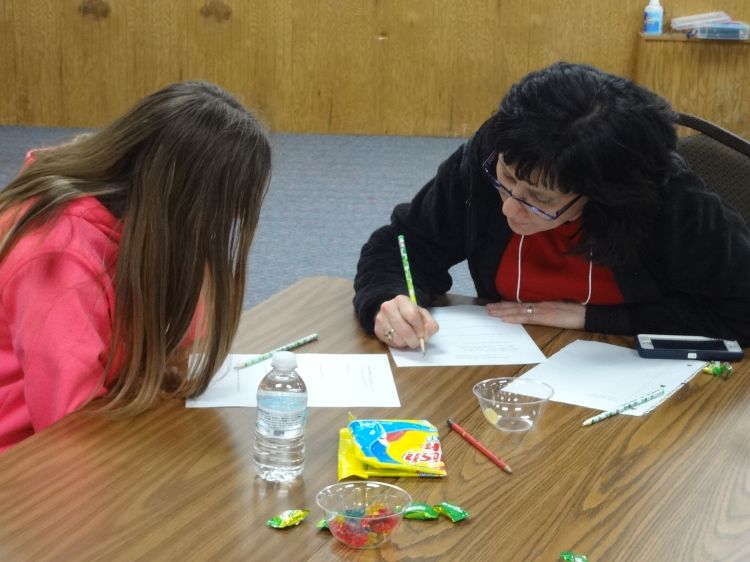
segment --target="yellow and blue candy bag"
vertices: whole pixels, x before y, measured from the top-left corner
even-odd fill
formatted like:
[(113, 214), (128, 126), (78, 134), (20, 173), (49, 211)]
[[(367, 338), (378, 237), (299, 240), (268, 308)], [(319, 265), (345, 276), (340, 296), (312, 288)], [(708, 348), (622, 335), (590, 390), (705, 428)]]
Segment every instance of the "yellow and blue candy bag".
[(355, 454), (364, 465), (366, 473), (371, 476), (426, 476), (439, 477), (447, 475), (437, 428), (426, 420), (361, 419), (351, 421), (348, 426), (352, 441), (356, 447)]

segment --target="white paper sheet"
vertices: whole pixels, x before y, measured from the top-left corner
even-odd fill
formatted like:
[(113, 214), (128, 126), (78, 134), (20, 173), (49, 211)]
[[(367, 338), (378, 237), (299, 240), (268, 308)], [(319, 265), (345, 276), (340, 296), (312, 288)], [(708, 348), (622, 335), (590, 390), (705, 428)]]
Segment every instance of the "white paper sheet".
[(487, 315), (486, 307), (473, 305), (460, 305), (445, 307), (436, 307), (429, 310), (440, 326), (439, 331), (429, 339), (426, 345), (426, 353), (423, 357), (421, 350), (400, 350), (391, 348), (391, 353), (397, 366), (402, 367), (437, 366), (528, 364), (545, 361), (545, 356), (521, 325), (504, 323), (501, 319)]
[(600, 410), (609, 410), (627, 402), (645, 395), (664, 385), (665, 395), (624, 412), (623, 414), (639, 416), (650, 412), (675, 392), (705, 366), (705, 362), (697, 360), (646, 359), (639, 356), (635, 350), (600, 342), (576, 340), (520, 377), (529, 378), (550, 384), (554, 390), (553, 401), (577, 405)]
[[(303, 379), (308, 391), (308, 407), (399, 407), (400, 403), (389, 362), (386, 354), (305, 354), (297, 354), (298, 366), (297, 371)], [(271, 359), (238, 371), (233, 367), (255, 357), (255, 355), (234, 354), (229, 356), (203, 394), (197, 398), (186, 401), (186, 407), (255, 407), (257, 387), (260, 381), (271, 368)]]

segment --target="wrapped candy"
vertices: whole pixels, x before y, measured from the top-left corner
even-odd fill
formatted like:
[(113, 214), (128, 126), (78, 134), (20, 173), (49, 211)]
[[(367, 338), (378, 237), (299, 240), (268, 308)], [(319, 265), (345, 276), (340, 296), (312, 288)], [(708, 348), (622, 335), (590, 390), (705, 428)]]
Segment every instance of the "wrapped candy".
[(469, 512), (454, 504), (444, 501), (434, 506), (435, 511), (449, 518), (454, 523), (469, 518)]
[(731, 364), (727, 363), (728, 362), (711, 361), (702, 369), (702, 372), (715, 376), (724, 378), (730, 376), (733, 370)]
[(274, 528), (284, 528), (298, 525), (309, 514), (309, 510), (303, 509), (294, 509), (290, 510), (287, 510), (278, 515), (266, 521), (268, 526)]
[(432, 505), (424, 503), (414, 502), (404, 510), (404, 518), (415, 520), (434, 520), (439, 518), (439, 514)]

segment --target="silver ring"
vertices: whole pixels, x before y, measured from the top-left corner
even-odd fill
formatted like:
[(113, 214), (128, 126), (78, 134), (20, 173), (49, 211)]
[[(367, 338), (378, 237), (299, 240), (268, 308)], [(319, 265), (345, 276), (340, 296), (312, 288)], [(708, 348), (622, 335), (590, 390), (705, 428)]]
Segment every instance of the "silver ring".
[(532, 315), (533, 315), (533, 305), (529, 304), (526, 308), (526, 312), (529, 316)]
[(389, 344), (392, 342), (394, 333), (395, 333), (395, 329), (391, 328), (384, 333), (385, 341)]

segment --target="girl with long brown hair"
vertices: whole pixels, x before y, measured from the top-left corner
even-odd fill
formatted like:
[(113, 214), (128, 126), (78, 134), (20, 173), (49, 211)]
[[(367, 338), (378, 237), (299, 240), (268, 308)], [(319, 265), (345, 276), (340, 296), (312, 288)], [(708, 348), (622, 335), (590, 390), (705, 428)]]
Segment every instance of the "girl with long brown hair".
[[(107, 127), (63, 145), (34, 152), (32, 162), (0, 194), (0, 452), (96, 398), (96, 410), (120, 417), (141, 413), (165, 394), (183, 398), (201, 393), (230, 350), (242, 309), (248, 253), (270, 177), (272, 151), (265, 131), (251, 113), (221, 88), (205, 82), (182, 82), (152, 93)], [(188, 367), (187, 352), (195, 353)]]

